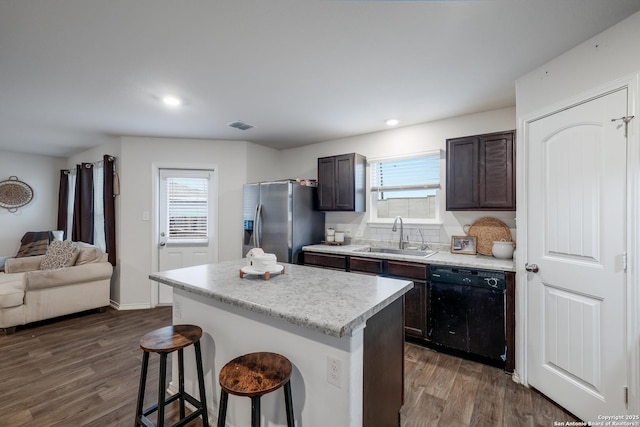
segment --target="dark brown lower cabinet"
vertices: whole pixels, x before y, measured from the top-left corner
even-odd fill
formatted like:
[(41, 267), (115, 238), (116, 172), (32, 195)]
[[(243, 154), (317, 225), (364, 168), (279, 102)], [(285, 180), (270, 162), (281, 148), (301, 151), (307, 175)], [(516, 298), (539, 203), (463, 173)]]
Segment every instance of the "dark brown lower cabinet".
[(364, 330), (363, 375), (363, 427), (400, 427), (400, 410), (404, 402), (404, 341), (402, 316), (403, 306), (402, 299), (398, 299), (369, 319)]
[(427, 279), (430, 265), (426, 264), (387, 260), (386, 263), (385, 276), (400, 279), (412, 280), (415, 286), (404, 295), (405, 311), (404, 315), (405, 325), (405, 335), (422, 340), (426, 340), (428, 331), (428, 319), (427, 315), (428, 305)]
[[(308, 252), (304, 252), (305, 265), (310, 265), (314, 266), (364, 274), (374, 274), (392, 278), (404, 279), (413, 281), (414, 287), (405, 294), (402, 300), (404, 307), (403, 313), (400, 314), (404, 324), (404, 335), (414, 341), (429, 346), (429, 311), (431, 303), (429, 299), (429, 265), (427, 264), (379, 259), (367, 257), (348, 256)], [(505, 316), (506, 350), (505, 372), (513, 372), (515, 367), (515, 272), (506, 272), (506, 311)]]
[(321, 253), (307, 252), (303, 252), (304, 256), (304, 264), (319, 267), (334, 269), (339, 270), (346, 271), (347, 265), (347, 257), (342, 255), (327, 254)]
[(515, 355), (514, 353), (515, 347), (515, 281), (516, 277), (515, 272), (505, 272), (506, 282), (506, 291), (505, 318), (506, 328), (505, 332), (506, 336), (506, 349), (507, 347), (505, 366), (505, 371), (511, 373), (515, 370)]
[(355, 272), (376, 275), (383, 274), (383, 260), (377, 259), (359, 257), (355, 257), (351, 256), (349, 262), (349, 272)]
[(424, 340), (428, 339), (428, 334), (427, 324), (428, 320), (427, 313), (428, 301), (427, 282), (414, 280), (414, 288), (404, 294), (405, 309), (404, 318), (405, 323), (404, 325), (405, 335)]

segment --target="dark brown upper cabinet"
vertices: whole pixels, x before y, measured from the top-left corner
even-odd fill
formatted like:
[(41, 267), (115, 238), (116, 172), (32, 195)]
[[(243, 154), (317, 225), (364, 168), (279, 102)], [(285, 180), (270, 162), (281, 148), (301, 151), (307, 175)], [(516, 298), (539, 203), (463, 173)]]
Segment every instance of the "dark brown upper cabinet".
[(366, 197), (365, 193), (366, 179), (366, 157), (355, 153), (318, 158), (318, 202), (319, 210), (328, 211), (345, 211), (364, 212), (366, 208)]
[(447, 171), (446, 180), (446, 210), (497, 210), (512, 211), (516, 209), (515, 202), (515, 130), (503, 132), (447, 139), (446, 167)]

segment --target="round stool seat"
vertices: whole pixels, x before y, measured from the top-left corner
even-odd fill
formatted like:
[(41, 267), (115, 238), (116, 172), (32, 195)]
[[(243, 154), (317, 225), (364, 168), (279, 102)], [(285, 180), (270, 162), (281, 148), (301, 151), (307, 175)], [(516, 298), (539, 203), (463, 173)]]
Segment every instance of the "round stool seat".
[[(140, 346), (143, 351), (142, 363), (136, 411), (135, 425), (145, 427), (154, 426), (148, 416), (157, 411), (157, 427), (165, 427), (165, 407), (175, 401), (179, 401), (179, 410), (180, 420), (173, 426), (182, 426), (186, 425), (196, 418), (202, 417), (203, 426), (208, 426), (208, 416), (200, 339), (203, 331), (200, 327), (188, 324), (166, 326), (148, 333), (140, 339)], [(157, 353), (160, 359), (159, 366), (160, 370), (157, 403), (145, 409), (143, 409), (150, 353)], [(184, 348), (194, 345), (199, 394), (200, 400), (198, 400), (185, 390), (184, 377)], [(178, 361), (178, 392), (166, 398), (167, 359), (170, 353), (177, 351)], [(187, 416), (186, 409), (186, 403), (192, 404), (193, 409)]]
[(198, 342), (202, 335), (202, 330), (199, 326), (185, 324), (187, 325), (172, 325), (155, 330), (143, 336), (140, 341), (140, 347), (145, 351), (159, 353), (168, 353), (185, 348)]
[(221, 370), (219, 376), (219, 382), (222, 389), (233, 395), (253, 397), (263, 395), (278, 389), (287, 383), (291, 377), (292, 367), (291, 362), (285, 357), (277, 353), (263, 352), (258, 352), (240, 356), (227, 363)]

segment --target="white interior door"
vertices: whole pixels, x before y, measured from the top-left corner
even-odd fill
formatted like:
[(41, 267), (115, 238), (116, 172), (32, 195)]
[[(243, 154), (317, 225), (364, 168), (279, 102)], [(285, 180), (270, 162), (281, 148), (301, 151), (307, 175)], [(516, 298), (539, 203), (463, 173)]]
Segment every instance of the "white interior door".
[(625, 125), (620, 121), (611, 121), (627, 115), (627, 89), (621, 89), (530, 123), (527, 147), (527, 310), (527, 363), (529, 384), (536, 388), (585, 421), (598, 421), (598, 415), (613, 415), (626, 414), (625, 394), (627, 367), (625, 327), (626, 169), (626, 144)]
[[(159, 201), (158, 270), (162, 271), (216, 262), (217, 258), (215, 219), (216, 208), (215, 179), (215, 170), (193, 170), (159, 169)], [(172, 304), (172, 288), (166, 285), (158, 284), (158, 304)]]

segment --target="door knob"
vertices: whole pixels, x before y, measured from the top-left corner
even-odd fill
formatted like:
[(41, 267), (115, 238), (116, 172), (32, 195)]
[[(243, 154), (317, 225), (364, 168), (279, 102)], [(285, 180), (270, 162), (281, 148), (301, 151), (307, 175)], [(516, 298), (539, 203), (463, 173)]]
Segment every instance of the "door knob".
[(525, 270), (529, 272), (537, 273), (539, 270), (537, 264), (527, 264), (529, 263), (525, 264)]
[(159, 246), (164, 247), (166, 244), (166, 242), (162, 241), (160, 243), (159, 241)]

